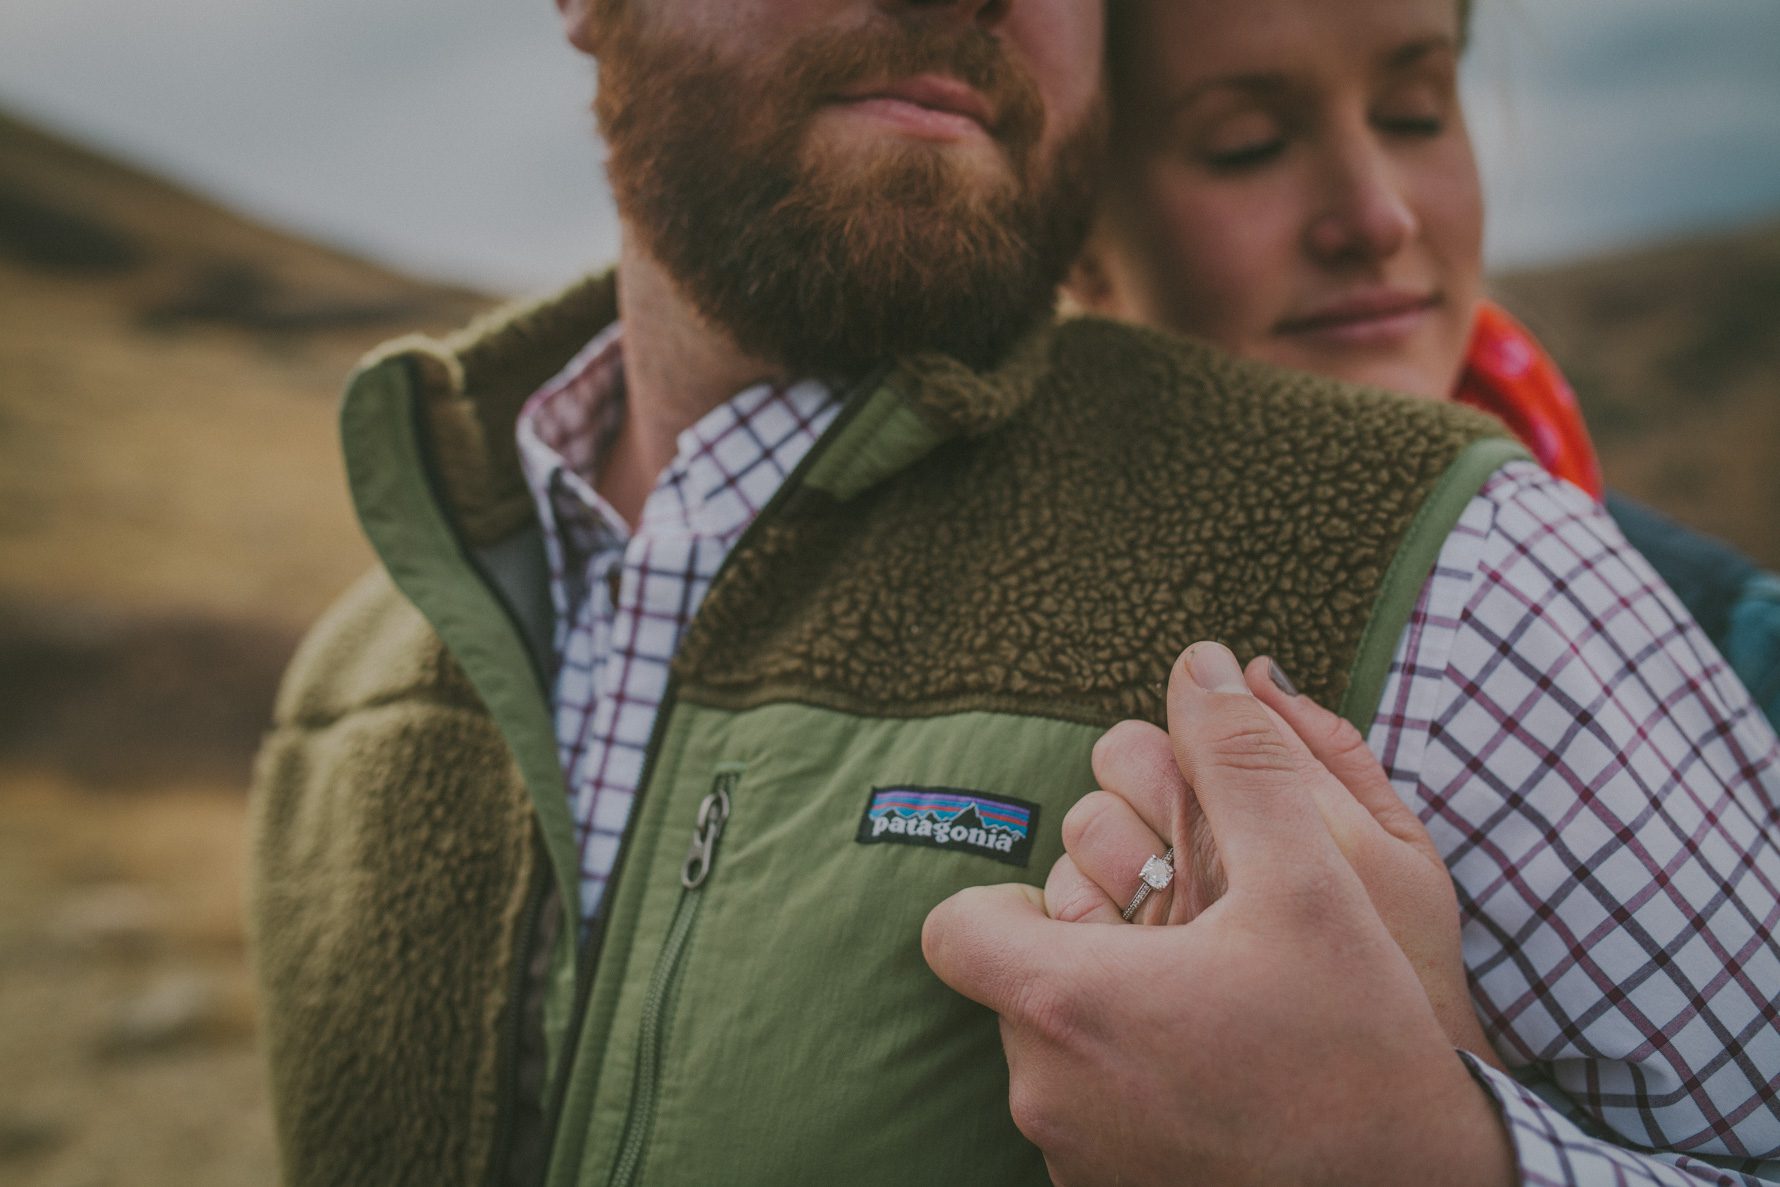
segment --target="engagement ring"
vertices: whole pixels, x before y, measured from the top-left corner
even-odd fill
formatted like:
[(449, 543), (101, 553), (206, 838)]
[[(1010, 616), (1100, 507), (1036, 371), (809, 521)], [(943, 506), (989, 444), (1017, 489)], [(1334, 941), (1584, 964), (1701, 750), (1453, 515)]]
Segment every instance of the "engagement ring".
[(1131, 900), (1122, 912), (1122, 919), (1129, 921), (1153, 891), (1167, 888), (1172, 882), (1174, 875), (1173, 859), (1175, 850), (1170, 846), (1161, 857), (1152, 856), (1147, 859), (1140, 871), (1140, 884)]

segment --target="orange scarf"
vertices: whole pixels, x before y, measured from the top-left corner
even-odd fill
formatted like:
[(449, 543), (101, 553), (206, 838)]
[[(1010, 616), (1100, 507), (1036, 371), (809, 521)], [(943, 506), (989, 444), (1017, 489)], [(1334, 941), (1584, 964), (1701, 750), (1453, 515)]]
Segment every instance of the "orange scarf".
[(1599, 463), (1571, 386), (1531, 333), (1497, 305), (1487, 301), (1481, 303), (1464, 367), (1453, 397), (1459, 402), (1496, 415), (1553, 475), (1569, 481), (1600, 501), (1604, 490)]

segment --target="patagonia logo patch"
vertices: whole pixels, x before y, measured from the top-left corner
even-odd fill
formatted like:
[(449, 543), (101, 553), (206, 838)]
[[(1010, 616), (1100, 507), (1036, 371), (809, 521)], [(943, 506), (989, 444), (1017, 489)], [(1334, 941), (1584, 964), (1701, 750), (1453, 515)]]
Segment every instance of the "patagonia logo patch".
[(1028, 864), (1039, 813), (1039, 804), (962, 789), (899, 786), (873, 789), (855, 839), (861, 844), (896, 843), (973, 853), (1022, 868)]

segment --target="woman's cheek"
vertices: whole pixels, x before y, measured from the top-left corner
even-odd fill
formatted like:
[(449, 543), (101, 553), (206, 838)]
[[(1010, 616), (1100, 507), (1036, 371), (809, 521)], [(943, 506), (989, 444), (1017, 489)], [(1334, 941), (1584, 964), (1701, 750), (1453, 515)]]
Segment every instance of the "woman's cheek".
[(1289, 235), (1270, 203), (1249, 201), (1234, 187), (1200, 186), (1177, 191), (1161, 207), (1164, 212), (1159, 257), (1170, 261), (1160, 287), (1165, 289), (1160, 315), (1172, 328), (1209, 339), (1237, 352), (1253, 352), (1279, 314), (1271, 311), (1293, 270)]
[(1449, 274), (1448, 280), (1457, 287), (1481, 288), (1484, 205), (1481, 183), (1468, 141), (1461, 137), (1454, 140), (1442, 155), (1437, 167), (1425, 174), (1422, 205), (1426, 229), (1424, 233)]

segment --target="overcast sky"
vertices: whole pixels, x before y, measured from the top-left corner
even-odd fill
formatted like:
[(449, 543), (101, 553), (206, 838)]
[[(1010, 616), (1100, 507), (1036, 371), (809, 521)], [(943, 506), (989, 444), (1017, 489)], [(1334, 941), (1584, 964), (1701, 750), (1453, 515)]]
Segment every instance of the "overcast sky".
[[(540, 0), (0, 0), (0, 105), (136, 160), (253, 214), (416, 271), (505, 290), (534, 290), (564, 281), (609, 257), (616, 237), (588, 111), (592, 70), (559, 40), (552, 4)], [(1498, 265), (1548, 260), (1685, 230), (1739, 222), (1780, 211), (1780, 0), (1478, 0), (1479, 29), (1466, 83), (1492, 201), (1489, 256)]]

